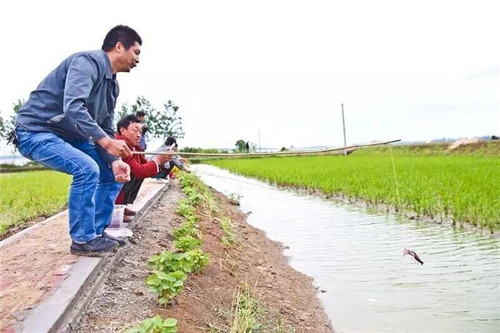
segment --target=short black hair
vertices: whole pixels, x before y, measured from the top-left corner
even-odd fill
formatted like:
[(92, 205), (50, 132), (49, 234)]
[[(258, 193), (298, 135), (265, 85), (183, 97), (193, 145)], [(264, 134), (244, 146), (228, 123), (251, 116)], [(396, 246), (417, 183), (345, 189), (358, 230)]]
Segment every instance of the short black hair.
[(110, 30), (107, 34), (103, 42), (101, 49), (106, 52), (109, 51), (115, 47), (116, 43), (120, 42), (124, 45), (127, 50), (137, 42), (142, 46), (142, 40), (138, 33), (133, 29), (127, 26), (123, 25), (117, 25)]
[(166, 139), (165, 144), (168, 148), (169, 147), (173, 145), (174, 143), (177, 147), (177, 143), (176, 138), (175, 138), (171, 136), (170, 136)]
[(132, 115), (127, 115), (120, 119), (117, 124), (117, 131), (119, 135), (120, 133), (120, 129), (123, 128), (127, 129), (130, 124), (133, 123), (140, 123), (140, 121), (136, 116)]
[(146, 112), (144, 111), (137, 111), (136, 114), (137, 117), (144, 117), (146, 114)]

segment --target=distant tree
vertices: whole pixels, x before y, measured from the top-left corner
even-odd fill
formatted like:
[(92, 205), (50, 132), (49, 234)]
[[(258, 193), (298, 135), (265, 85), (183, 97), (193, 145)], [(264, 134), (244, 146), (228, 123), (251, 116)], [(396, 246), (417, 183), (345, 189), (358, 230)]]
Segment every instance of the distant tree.
[(282, 152), (288, 151), (290, 150), (285, 147), (283, 147), (279, 150)]
[(238, 152), (242, 152), (246, 151), (246, 142), (244, 140), (240, 139), (235, 143), (235, 147), (236, 146)]
[(164, 138), (171, 136), (178, 138), (184, 138), (185, 133), (182, 126), (182, 119), (178, 113), (180, 107), (174, 104), (173, 100), (168, 100), (167, 103), (163, 103), (164, 108), (162, 112), (158, 112), (153, 114), (151, 125), (155, 126), (152, 130), (154, 134), (153, 136), (161, 137), (163, 135)]
[(115, 112), (115, 123), (116, 123), (123, 117), (127, 115), (134, 114), (138, 111), (144, 111), (147, 115), (152, 114), (155, 110), (150, 101), (143, 96), (138, 96), (135, 103), (130, 106), (126, 103), (123, 103), (120, 110), (117, 112)]
[[(15, 129), (15, 126), (16, 116), (22, 106), (25, 102), (25, 100), (23, 99), (18, 99), (17, 103), (13, 103), (13, 114), (11, 114), (9, 118), (4, 119), (4, 118), (0, 116), (0, 137), (5, 140), (9, 140), (10, 133)], [(16, 150), (15, 146), (14, 148), (14, 152)]]
[(148, 127), (148, 132), (151, 137), (161, 138), (166, 139), (169, 135), (178, 138), (183, 138), (185, 134), (182, 125), (182, 119), (179, 115), (179, 111), (180, 107), (176, 105), (172, 100), (168, 100), (167, 103), (163, 103), (163, 109), (157, 109), (152, 105), (150, 101), (143, 96), (138, 96), (134, 105), (128, 106), (126, 103), (122, 104), (121, 110), (116, 114), (115, 121), (117, 121), (126, 114), (134, 114), (138, 111), (143, 111), (146, 113), (145, 120)]
[(219, 153), (219, 150), (215, 148), (207, 148), (209, 149), (203, 148), (189, 147), (185, 147), (179, 150), (182, 152), (199, 153)]

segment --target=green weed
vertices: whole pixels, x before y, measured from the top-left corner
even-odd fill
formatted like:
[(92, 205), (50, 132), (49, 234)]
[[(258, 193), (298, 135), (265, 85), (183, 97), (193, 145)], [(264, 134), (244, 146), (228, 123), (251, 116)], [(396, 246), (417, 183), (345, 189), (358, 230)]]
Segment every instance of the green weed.
[(177, 271), (169, 273), (161, 272), (163, 271), (154, 270), (152, 274), (145, 281), (149, 291), (154, 292), (158, 295), (158, 302), (165, 307), (169, 304), (167, 303), (183, 290), (184, 286), (184, 282), (187, 277), (185, 273), (181, 271)]
[(177, 320), (174, 318), (168, 318), (164, 320), (158, 315), (155, 317), (143, 320), (141, 324), (137, 324), (133, 327), (127, 330), (125, 333), (174, 333), (178, 332), (177, 324)]

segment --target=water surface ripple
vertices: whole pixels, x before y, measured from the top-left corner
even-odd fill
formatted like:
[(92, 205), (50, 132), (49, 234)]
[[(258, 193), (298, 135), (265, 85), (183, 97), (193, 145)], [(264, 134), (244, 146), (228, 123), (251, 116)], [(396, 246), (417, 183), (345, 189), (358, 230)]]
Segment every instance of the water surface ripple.
[[(205, 183), (226, 194), (241, 194), (241, 209), (245, 212), (251, 211), (248, 220), (250, 224), (265, 231), (269, 238), (281, 242), (290, 248), (285, 252), (294, 268), (314, 278), (316, 286), (327, 292), (318, 294), (335, 329), (339, 332), (500, 332), (500, 254), (499, 241), (473, 230), (462, 231), (432, 223), (427, 224), (410, 221), (399, 221), (393, 216), (369, 212), (365, 209), (336, 203), (319, 198), (280, 189), (256, 180), (235, 175), (212, 166), (196, 165), (195, 169)], [(418, 253), (424, 262), (423, 267), (407, 256), (403, 258), (401, 250), (406, 247)]]

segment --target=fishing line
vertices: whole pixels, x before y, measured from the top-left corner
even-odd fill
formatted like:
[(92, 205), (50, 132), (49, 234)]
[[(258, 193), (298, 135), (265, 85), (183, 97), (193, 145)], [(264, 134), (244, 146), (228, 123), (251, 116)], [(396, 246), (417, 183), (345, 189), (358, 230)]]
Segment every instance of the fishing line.
[(400, 196), (399, 187), (396, 174), (395, 162), (394, 161), (392, 149), (392, 145), (390, 144), (389, 144), (391, 156), (392, 161), (393, 171), (395, 182), (398, 199), (399, 207), (399, 212), (401, 213), (402, 211), (401, 200)]

